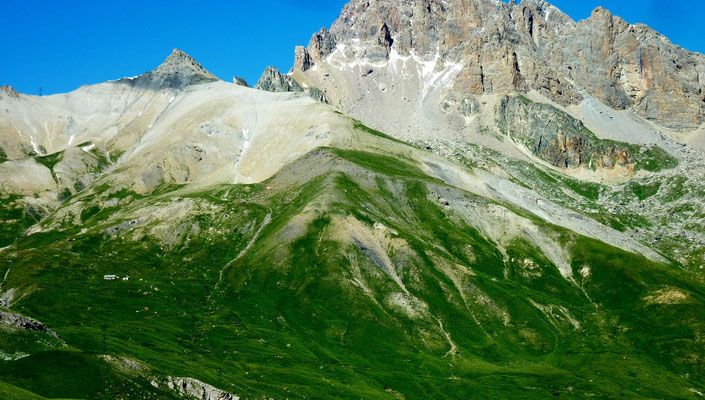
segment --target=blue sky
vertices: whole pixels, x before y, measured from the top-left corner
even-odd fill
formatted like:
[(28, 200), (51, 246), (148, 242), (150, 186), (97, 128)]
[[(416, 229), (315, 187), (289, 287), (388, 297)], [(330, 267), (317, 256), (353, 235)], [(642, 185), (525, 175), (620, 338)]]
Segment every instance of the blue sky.
[[(181, 0), (163, 1), (72, 0), (68, 1), (38, 0), (2, 0), (3, 25), (0, 49), (4, 61), (0, 65), (0, 84), (10, 84), (23, 93), (37, 94), (41, 86), (45, 94), (71, 91), (82, 85), (136, 75), (156, 67), (168, 56), (173, 48), (179, 48), (190, 54), (216, 75), (225, 80), (231, 80), (233, 75), (243, 76), (252, 85), (266, 66), (273, 65), (286, 72), (292, 65), (294, 46), (307, 44), (312, 34), (323, 26), (331, 26), (346, 0), (270, 0), (248, 1), (205, 0), (198, 2)], [(643, 22), (665, 34), (674, 42), (693, 51), (705, 52), (705, 41), (700, 30), (705, 17), (705, 2), (693, 0), (554, 0), (550, 2), (577, 20), (587, 18), (596, 6), (602, 5), (632, 23)]]

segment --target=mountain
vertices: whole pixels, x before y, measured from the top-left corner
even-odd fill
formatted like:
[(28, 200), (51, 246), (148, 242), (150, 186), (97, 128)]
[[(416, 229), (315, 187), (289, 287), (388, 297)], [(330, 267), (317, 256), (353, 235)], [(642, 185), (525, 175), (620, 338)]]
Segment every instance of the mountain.
[[(67, 94), (37, 97), (0, 87), (0, 391), (5, 398), (283, 399), (288, 398), (652, 398), (699, 399), (705, 392), (705, 230), (702, 108), (697, 93), (702, 56), (678, 48), (645, 26), (630, 27), (600, 8), (588, 21), (575, 22), (543, 1), (368, 1), (351, 1), (331, 28), (316, 33), (307, 48), (296, 48), (294, 68), (288, 75), (269, 67), (255, 87), (221, 81), (178, 49), (160, 67), (139, 76), (84, 87)], [(647, 69), (625, 79), (638, 47)]]
[(209, 72), (191, 57), (178, 49), (174, 49), (171, 55), (156, 69), (141, 75), (135, 78), (125, 78), (118, 82), (135, 86), (140, 86), (157, 90), (167, 88), (178, 89), (182, 89), (190, 85), (194, 84), (218, 81), (219, 79)]
[[(687, 51), (669, 42), (666, 38), (644, 25), (631, 25), (602, 8), (597, 8), (588, 19), (576, 23), (555, 7), (542, 0), (531, 0), (508, 4), (498, 0), (424, 1), (376, 1), (352, 0), (329, 30), (324, 29), (313, 37), (307, 49), (297, 48), (295, 69), (318, 86), (328, 91), (335, 103), (355, 114), (368, 115), (379, 103), (390, 104), (386, 109), (412, 108), (414, 116), (420, 119), (436, 111), (437, 103), (463, 102), (469, 96), (486, 94), (535, 93), (563, 106), (578, 106), (594, 98), (614, 109), (630, 109), (643, 118), (659, 126), (674, 129), (691, 129), (701, 127), (705, 110), (705, 56)], [(403, 75), (404, 82), (394, 82)], [(388, 121), (389, 131), (396, 131)]]
[[(683, 229), (685, 220), (701, 220), (704, 211), (696, 197), (701, 189), (685, 189), (674, 182), (686, 182), (700, 188), (697, 177), (704, 177), (705, 126), (702, 122), (705, 56), (682, 49), (645, 25), (632, 25), (598, 7), (587, 20), (575, 22), (557, 8), (541, 0), (506, 3), (498, 0), (466, 0), (453, 2), (433, 1), (350, 1), (330, 28), (314, 34), (307, 48), (297, 47), (291, 76), (304, 86), (319, 88), (334, 106), (377, 130), (465, 164), (493, 166), (552, 200), (583, 213), (595, 214), (601, 208), (633, 228), (633, 234), (674, 258), (697, 269), (703, 262), (691, 242), (703, 233)], [(565, 194), (531, 172), (537, 165), (576, 179), (594, 188), (596, 198), (582, 206), (564, 199)], [(634, 186), (654, 188), (634, 205), (628, 200)], [(636, 212), (644, 222), (634, 226)], [(677, 216), (685, 207), (694, 213)], [(651, 194), (665, 194), (664, 199), (652, 198)], [(686, 203), (676, 206), (674, 200)]]

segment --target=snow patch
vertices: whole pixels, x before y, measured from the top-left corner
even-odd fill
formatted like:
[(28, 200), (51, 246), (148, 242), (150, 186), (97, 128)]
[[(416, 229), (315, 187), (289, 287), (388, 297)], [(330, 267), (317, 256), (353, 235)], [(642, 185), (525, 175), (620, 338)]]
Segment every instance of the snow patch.
[(31, 135), (30, 138), (31, 145), (33, 149), (33, 150), (36, 154), (40, 154), (40, 152), (38, 148), (37, 144), (33, 135)]
[(251, 141), (250, 129), (244, 129), (242, 132), (243, 136), (245, 140), (243, 143), (243, 153), (249, 148)]

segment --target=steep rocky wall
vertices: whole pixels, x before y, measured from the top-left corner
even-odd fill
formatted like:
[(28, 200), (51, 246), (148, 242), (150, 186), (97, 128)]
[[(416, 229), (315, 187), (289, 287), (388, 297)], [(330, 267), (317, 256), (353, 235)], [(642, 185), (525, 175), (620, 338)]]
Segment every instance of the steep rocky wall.
[(554, 166), (562, 168), (574, 168), (583, 167), (604, 168), (625, 167), (633, 171), (635, 164), (635, 160), (630, 150), (627, 146), (612, 142), (598, 140), (579, 120), (549, 105), (536, 103), (520, 96), (507, 96), (500, 102), (497, 112), (498, 125), (501, 130), (523, 145), (535, 155)]
[[(477, 94), (486, 93), (503, 94), (536, 90), (561, 105), (578, 104), (583, 98), (581, 92), (589, 93), (614, 109), (634, 108), (643, 117), (667, 128), (680, 129), (695, 129), (705, 121), (705, 56), (687, 51), (645, 25), (631, 25), (603, 8), (597, 8), (587, 20), (576, 22), (555, 7), (542, 0), (526, 0), (517, 5), (496, 0), (462, 0), (447, 2), (434, 0), (374, 1), (354, 0), (347, 4), (329, 31), (324, 29), (314, 35), (307, 48), (297, 48), (295, 70), (325, 75), (324, 69), (315, 70), (314, 65), (325, 64), (326, 58), (338, 49), (345, 49), (347, 59), (374, 64), (398, 57), (414, 56), (424, 60), (438, 59), (433, 71), (438, 72), (445, 63), (459, 63), (463, 68), (453, 79), (452, 87), (456, 92)], [(329, 91), (341, 90), (333, 85), (322, 89)]]

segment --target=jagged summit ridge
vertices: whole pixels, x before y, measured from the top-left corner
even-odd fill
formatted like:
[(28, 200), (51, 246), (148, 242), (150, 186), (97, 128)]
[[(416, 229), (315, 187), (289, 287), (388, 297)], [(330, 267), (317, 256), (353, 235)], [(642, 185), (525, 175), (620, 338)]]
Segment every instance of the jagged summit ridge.
[(141, 86), (153, 89), (161, 89), (165, 88), (178, 89), (182, 89), (188, 86), (196, 84), (219, 81), (217, 77), (208, 71), (199, 63), (193, 58), (179, 49), (175, 49), (159, 67), (152, 71), (147, 72), (135, 78), (129, 78), (123, 79), (117, 82), (133, 84), (135, 86)]
[(287, 75), (281, 74), (277, 67), (269, 66), (265, 70), (260, 78), (254, 87), (255, 89), (273, 92), (303, 92), (304, 90), (297, 82)]
[[(643, 117), (663, 127), (674, 129), (695, 129), (705, 122), (705, 56), (682, 49), (646, 25), (630, 24), (601, 7), (596, 8), (589, 19), (577, 22), (544, 0), (525, 0), (520, 3), (495, 0), (462, 0), (451, 2), (428, 0), (393, 1), (389, 0), (370, 1), (354, 0), (347, 4), (329, 30), (324, 29), (314, 35), (307, 48), (297, 48), (294, 70), (308, 72), (331, 62), (337, 68), (394, 63), (411, 57), (419, 64), (429, 63), (424, 70), (427, 79), (453, 65), (459, 66), (447, 83), (451, 90), (462, 95), (525, 93), (536, 91), (562, 105), (577, 105), (587, 96), (595, 97), (613, 109), (633, 109)], [(320, 68), (311, 75), (330, 73)]]

